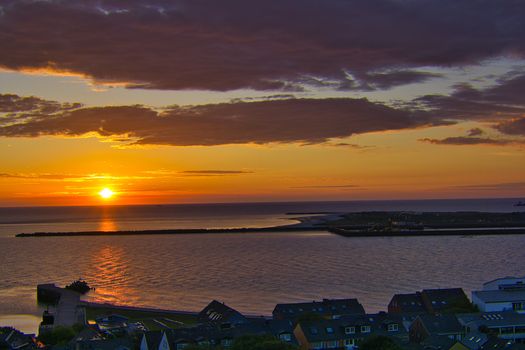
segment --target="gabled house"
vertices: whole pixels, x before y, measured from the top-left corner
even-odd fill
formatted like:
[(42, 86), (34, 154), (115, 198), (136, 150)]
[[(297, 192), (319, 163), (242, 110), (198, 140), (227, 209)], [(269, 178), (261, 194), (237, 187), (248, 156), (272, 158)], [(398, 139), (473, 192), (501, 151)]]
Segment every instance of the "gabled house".
[(163, 332), (161, 331), (146, 331), (148, 332), (144, 332), (141, 341), (140, 346), (140, 350), (158, 350), (159, 348), (160, 343), (163, 336)]
[(411, 325), (409, 330), (410, 342), (420, 343), (430, 336), (444, 336), (452, 340), (461, 340), (464, 333), (464, 328), (455, 315), (450, 314), (440, 315), (423, 314), (418, 316)]
[(415, 315), (426, 313), (427, 311), (423, 303), (420, 292), (409, 294), (395, 294), (392, 298), (388, 305), (388, 313), (398, 314)]
[(448, 288), (446, 289), (426, 289), (421, 292), (421, 299), (428, 313), (437, 314), (467, 312), (472, 311), (472, 306), (468, 298), (462, 288)]
[(277, 304), (272, 313), (274, 319), (280, 319), (297, 320), (300, 316), (310, 314), (318, 315), (324, 318), (329, 318), (336, 319), (343, 316), (354, 315), (362, 315), (366, 313), (363, 307), (356, 298), (352, 299), (324, 299), (321, 301), (316, 301), (300, 303)]
[(223, 303), (213, 300), (198, 314), (198, 319), (199, 323), (209, 323), (220, 326), (225, 328), (248, 322), (248, 319), (239, 312), (230, 307)]
[(343, 317), (339, 319), (325, 319), (302, 321), (298, 323), (294, 331), (295, 336), (302, 349), (353, 349), (357, 347), (359, 343), (368, 337), (375, 335), (380, 335), (392, 337), (398, 339), (399, 342), (408, 341), (408, 335), (406, 330), (402, 325), (401, 319), (396, 316), (389, 315), (385, 313), (376, 314), (349, 316)]

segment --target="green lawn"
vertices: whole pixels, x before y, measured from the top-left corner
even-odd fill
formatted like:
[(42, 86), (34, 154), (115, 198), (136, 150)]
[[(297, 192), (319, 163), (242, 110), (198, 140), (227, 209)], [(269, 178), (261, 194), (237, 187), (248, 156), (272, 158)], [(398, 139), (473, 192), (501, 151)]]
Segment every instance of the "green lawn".
[(197, 322), (196, 316), (190, 315), (163, 312), (141, 311), (121, 309), (117, 307), (113, 308), (109, 306), (100, 307), (86, 306), (86, 316), (87, 320), (94, 320), (98, 317), (113, 314), (121, 315), (129, 318), (131, 322), (141, 322), (150, 330), (159, 330), (167, 328), (176, 328), (194, 324)]

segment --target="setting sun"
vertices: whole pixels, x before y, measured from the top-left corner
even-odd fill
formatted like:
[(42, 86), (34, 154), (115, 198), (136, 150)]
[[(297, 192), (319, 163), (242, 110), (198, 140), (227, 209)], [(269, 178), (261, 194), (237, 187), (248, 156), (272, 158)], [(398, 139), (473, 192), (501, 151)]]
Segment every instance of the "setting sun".
[(102, 198), (107, 199), (111, 198), (114, 194), (114, 193), (111, 189), (107, 188), (104, 188), (98, 193)]

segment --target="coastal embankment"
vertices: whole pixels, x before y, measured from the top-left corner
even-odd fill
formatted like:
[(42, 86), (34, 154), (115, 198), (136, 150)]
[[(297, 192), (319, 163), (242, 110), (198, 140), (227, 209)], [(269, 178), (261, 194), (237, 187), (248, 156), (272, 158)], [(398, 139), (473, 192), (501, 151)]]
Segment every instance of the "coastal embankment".
[(154, 230), (89, 231), (20, 233), (15, 237), (56, 237), (79, 236), (113, 236), (136, 235), (176, 235), (199, 234), (272, 233), (315, 231), (326, 231), (346, 237), (411, 236), (458, 236), (525, 234), (525, 212), (501, 213), (467, 212), (372, 212), (338, 213), (329, 212), (317, 213), (312, 212), (308, 213), (288, 213), (287, 215), (310, 215), (290, 218), (298, 222), (294, 224), (268, 227), (227, 228), (158, 229)]

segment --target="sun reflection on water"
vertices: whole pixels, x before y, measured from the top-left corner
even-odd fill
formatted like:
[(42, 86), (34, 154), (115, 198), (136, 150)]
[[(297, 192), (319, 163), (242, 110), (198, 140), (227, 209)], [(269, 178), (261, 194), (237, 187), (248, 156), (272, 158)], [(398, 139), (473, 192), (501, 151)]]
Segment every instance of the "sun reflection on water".
[(94, 301), (101, 302), (106, 302), (120, 304), (132, 304), (138, 300), (138, 293), (130, 282), (131, 278), (129, 268), (130, 261), (124, 249), (110, 245), (105, 245), (93, 255), (94, 276), (93, 276), (95, 291), (91, 297)]

